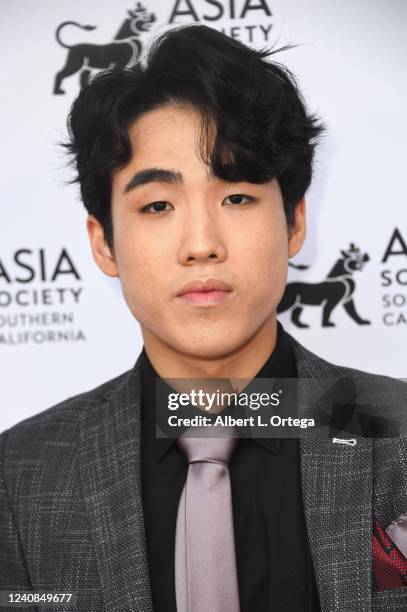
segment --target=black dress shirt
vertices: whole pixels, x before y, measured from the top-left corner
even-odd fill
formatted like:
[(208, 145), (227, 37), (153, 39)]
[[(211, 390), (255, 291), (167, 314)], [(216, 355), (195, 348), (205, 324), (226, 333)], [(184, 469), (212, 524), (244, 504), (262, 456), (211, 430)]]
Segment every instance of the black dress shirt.
[[(299, 440), (295, 438), (247, 438), (239, 439), (229, 465), (232, 493), (236, 553), (241, 612), (320, 612), (320, 606), (306, 532), (301, 487)], [(184, 455), (173, 439), (155, 439), (155, 380), (158, 376), (143, 347), (142, 356), (142, 449), (143, 505), (154, 612), (176, 612), (174, 565), (175, 527), (179, 499), (187, 475), (188, 465)], [(270, 357), (257, 374), (255, 378), (296, 378), (295, 358), (289, 340), (279, 322), (277, 344)]]

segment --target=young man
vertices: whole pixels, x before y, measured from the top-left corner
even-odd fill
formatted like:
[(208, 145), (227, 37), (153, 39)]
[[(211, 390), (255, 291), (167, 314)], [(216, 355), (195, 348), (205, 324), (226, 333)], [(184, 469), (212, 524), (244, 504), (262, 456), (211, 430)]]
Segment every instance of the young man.
[[(403, 439), (305, 437), (299, 438), (242, 438), (208, 458), (172, 439), (155, 441), (155, 378), (190, 379), (320, 378), (326, 380), (354, 379), (363, 374), (327, 363), (301, 346), (277, 323), (276, 312), (286, 284), (288, 259), (300, 251), (305, 235), (305, 192), (310, 183), (313, 151), (321, 126), (306, 110), (290, 72), (269, 60), (269, 53), (255, 51), (203, 25), (170, 31), (154, 42), (145, 67), (100, 75), (79, 94), (70, 116), (70, 151), (74, 155), (83, 201), (89, 213), (87, 227), (95, 261), (106, 274), (120, 277), (125, 300), (142, 329), (144, 347), (133, 369), (91, 391), (72, 398), (20, 424), (1, 435), (0, 526), (0, 589), (74, 593), (74, 599), (65, 609), (90, 611), (206, 612), (406, 610), (407, 589), (403, 580), (407, 567), (402, 552), (382, 529), (407, 511), (407, 447)], [(386, 400), (402, 392), (395, 381), (382, 379)], [(372, 377), (364, 375), (366, 398)]]

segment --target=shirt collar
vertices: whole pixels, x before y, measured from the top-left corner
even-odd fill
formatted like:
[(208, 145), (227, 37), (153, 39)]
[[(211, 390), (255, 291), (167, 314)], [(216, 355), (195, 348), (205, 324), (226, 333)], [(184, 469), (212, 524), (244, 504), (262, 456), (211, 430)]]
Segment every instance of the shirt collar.
[[(155, 400), (156, 394), (156, 379), (160, 378), (153, 366), (143, 346), (141, 357), (142, 399), (142, 415), (143, 433), (151, 440), (155, 440), (156, 456), (157, 460), (161, 461), (167, 451), (177, 440), (171, 438), (156, 438), (156, 420), (155, 416), (156, 404)], [(280, 322), (277, 322), (277, 338), (276, 345), (269, 357), (257, 373), (254, 378), (295, 378), (297, 374), (294, 352), (288, 337)], [(255, 442), (277, 455), (280, 445), (280, 438), (251, 438), (245, 438)], [(227, 407), (222, 413), (226, 414), (231, 408)]]

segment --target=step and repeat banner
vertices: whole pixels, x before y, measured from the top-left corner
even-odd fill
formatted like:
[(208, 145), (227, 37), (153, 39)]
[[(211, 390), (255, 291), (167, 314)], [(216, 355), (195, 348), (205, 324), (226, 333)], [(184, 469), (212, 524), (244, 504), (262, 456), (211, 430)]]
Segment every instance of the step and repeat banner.
[[(60, 144), (66, 137), (66, 117), (83, 79), (114, 62), (112, 42), (121, 45), (123, 62), (139, 62), (152, 37), (174, 26), (191, 23), (203, 23), (256, 48), (293, 43), (297, 46), (274, 57), (289, 67), (297, 77), (308, 106), (322, 117), (329, 128), (316, 157), (314, 180), (308, 194), (308, 236), (302, 252), (292, 261), (299, 267), (290, 269), (285, 311), (278, 316), (288, 331), (307, 347), (330, 361), (396, 377), (406, 377), (407, 303), (406, 88), (407, 4), (404, 0), (344, 0), (340, 2), (284, 0), (101, 0), (3, 0), (1, 31), (1, 113), (0, 348), (1, 395), (0, 431), (70, 396), (88, 390), (132, 367), (143, 345), (139, 327), (126, 308), (118, 280), (104, 277), (92, 260), (85, 228), (86, 215), (75, 186), (68, 183), (72, 176)], [(351, 301), (339, 301), (332, 283), (355, 285)]]

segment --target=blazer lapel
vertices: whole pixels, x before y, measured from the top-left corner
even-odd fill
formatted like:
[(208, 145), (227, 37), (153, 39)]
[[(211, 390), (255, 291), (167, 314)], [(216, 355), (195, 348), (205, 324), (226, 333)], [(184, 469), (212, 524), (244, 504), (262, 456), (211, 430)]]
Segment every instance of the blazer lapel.
[[(316, 430), (300, 440), (300, 450), (302, 485), (304, 507), (307, 531), (320, 598), (322, 612), (336, 612), (340, 610), (357, 610), (361, 612), (370, 612), (372, 584), (371, 551), (373, 469), (373, 447), (371, 439), (354, 436), (358, 441), (355, 446), (333, 443), (325, 428), (325, 435)], [(299, 378), (322, 378), (334, 380), (342, 372), (311, 353), (292, 338)], [(312, 406), (307, 406), (300, 395), (300, 411), (305, 415), (310, 413)]]
[(153, 610), (144, 532), (141, 480), (141, 389), (138, 359), (134, 369), (118, 378), (113, 392), (85, 411), (82, 420), (79, 459), (84, 498), (90, 522), (90, 529), (95, 548), (106, 610), (110, 612), (149, 612)]

